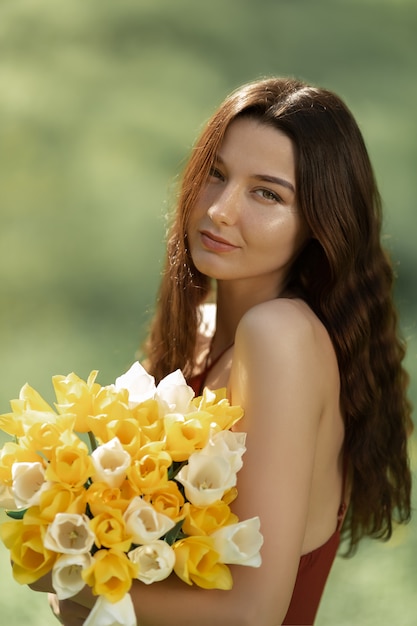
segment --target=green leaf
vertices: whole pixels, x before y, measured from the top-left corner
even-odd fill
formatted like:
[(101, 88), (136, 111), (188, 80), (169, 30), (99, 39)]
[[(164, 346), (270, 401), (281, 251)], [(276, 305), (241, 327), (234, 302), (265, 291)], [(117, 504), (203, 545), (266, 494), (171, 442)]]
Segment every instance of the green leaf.
[(97, 449), (98, 445), (96, 440), (92, 431), (88, 431), (88, 436), (90, 443), (92, 452)]
[(180, 520), (164, 537), (164, 539), (170, 546), (174, 543), (179, 539), (186, 537), (186, 536), (181, 530), (184, 520)]
[(23, 519), (24, 516), (27, 510), (28, 509), (22, 509), (24, 510), (12, 511), (6, 511), (7, 516), (8, 516), (14, 519), (19, 520)]
[(168, 471), (168, 479), (171, 480), (175, 479), (176, 476), (183, 466), (184, 466), (189, 462), (187, 461), (182, 461), (180, 462), (173, 462)]

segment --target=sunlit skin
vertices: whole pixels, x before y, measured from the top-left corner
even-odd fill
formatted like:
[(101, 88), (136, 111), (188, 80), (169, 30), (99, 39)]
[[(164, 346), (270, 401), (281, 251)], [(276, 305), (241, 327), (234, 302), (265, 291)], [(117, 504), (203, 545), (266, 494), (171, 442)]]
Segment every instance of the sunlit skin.
[(207, 182), (189, 219), (187, 234), (190, 251), (196, 267), (203, 273), (217, 280), (217, 315), (216, 334), (212, 347), (213, 358), (227, 345), (233, 343), (237, 324), (246, 311), (259, 303), (274, 299), (285, 292), (286, 277), (292, 262), (309, 238), (309, 230), (296, 205), (295, 152), (292, 142), (282, 131), (249, 118), (242, 118), (230, 123)]
[(296, 201), (294, 148), (291, 140), (283, 133), (276, 129), (249, 118), (236, 119), (229, 127), (205, 186), (201, 192), (197, 205), (190, 217), (187, 232), (190, 251), (196, 267), (203, 273), (221, 281), (236, 281), (249, 290), (256, 286), (261, 302), (270, 292), (270, 297), (276, 297), (283, 288), (288, 267), (308, 237), (308, 229), (297, 208)]
[[(264, 542), (261, 568), (232, 567), (234, 585), (231, 591), (191, 589), (173, 577), (154, 585), (133, 584), (131, 593), (140, 626), (196, 626), (197, 621), (202, 626), (276, 626), (282, 623), (290, 602), (300, 558), (326, 542), (335, 531), (342, 490), (342, 449), (344, 430), (339, 404), (340, 381), (336, 356), (327, 331), (308, 306), (289, 292), (286, 284), (289, 268), (311, 235), (296, 204), (295, 153), (291, 140), (276, 129), (242, 117), (229, 126), (208, 180), (190, 217), (188, 225), (188, 241), (193, 261), (199, 270), (217, 281), (217, 321), (212, 353), (215, 357), (233, 342), (208, 375), (206, 383), (210, 388), (227, 387), (230, 402), (244, 407), (245, 415), (236, 428), (247, 433), (247, 451), (239, 474), (238, 497), (230, 507), (241, 520), (259, 515)], [(81, 624), (95, 600), (86, 586), (75, 598), (61, 603), (61, 617), (67, 626)], [(41, 590), (52, 590), (47, 578), (32, 586)]]

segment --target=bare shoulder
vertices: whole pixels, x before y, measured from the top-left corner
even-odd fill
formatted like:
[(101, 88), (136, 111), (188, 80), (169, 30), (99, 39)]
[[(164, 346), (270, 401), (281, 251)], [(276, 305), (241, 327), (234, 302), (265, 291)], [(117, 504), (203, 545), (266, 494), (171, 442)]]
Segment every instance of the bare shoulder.
[(327, 331), (322, 323), (305, 302), (297, 299), (278, 298), (258, 305), (249, 310), (242, 318), (239, 324), (236, 336), (238, 347), (240, 343), (253, 342), (265, 348), (269, 346), (293, 349), (301, 345), (304, 352), (310, 348), (317, 350), (325, 347), (330, 341)]
[(231, 376), (232, 388), (239, 399), (244, 399), (249, 392), (264, 395), (279, 389), (281, 397), (288, 393), (306, 397), (306, 402), (314, 403), (322, 408), (329, 391), (338, 389), (339, 382), (337, 360), (328, 332), (314, 312), (302, 300), (279, 299), (263, 303), (252, 308), (242, 317), (236, 333)]

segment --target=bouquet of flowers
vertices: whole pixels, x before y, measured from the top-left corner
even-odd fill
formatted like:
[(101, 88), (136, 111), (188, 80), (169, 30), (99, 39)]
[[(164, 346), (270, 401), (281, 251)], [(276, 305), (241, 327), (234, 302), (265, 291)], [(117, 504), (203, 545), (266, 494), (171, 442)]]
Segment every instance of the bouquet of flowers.
[(242, 409), (229, 403), (223, 390), (206, 390), (197, 398), (179, 370), (167, 376), (156, 387), (154, 380), (138, 362), (112, 385), (102, 386), (96, 382), (97, 371), (93, 371), (85, 382), (74, 374), (52, 377), (56, 400), (54, 409), (30, 385), (23, 386), (18, 399), (11, 401), (12, 412), (0, 416), (0, 428), (13, 437), (0, 451), (0, 504), (11, 518), (0, 525), (0, 537), (10, 552), (14, 577), (20, 584), (30, 584), (51, 571), (53, 588), (60, 600), (76, 595), (87, 583), (98, 598), (85, 625), (92, 626), (111, 624), (137, 625), (129, 590), (134, 579), (150, 584), (164, 579), (173, 573), (188, 585), (229, 590), (233, 583), (228, 563), (258, 567), (261, 562), (259, 551), (263, 541), (258, 517), (240, 522), (229, 506), (236, 497), (236, 479), (245, 449), (245, 434), (230, 429), (242, 416)]

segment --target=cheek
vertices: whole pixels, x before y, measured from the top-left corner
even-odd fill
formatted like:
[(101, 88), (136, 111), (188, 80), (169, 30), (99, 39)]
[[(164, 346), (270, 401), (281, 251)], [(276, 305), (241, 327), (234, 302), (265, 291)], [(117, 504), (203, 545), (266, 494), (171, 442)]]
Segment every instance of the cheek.
[(273, 250), (278, 253), (293, 254), (297, 254), (304, 246), (311, 236), (307, 227), (300, 219), (291, 216), (291, 218), (284, 218), (272, 221), (268, 224), (261, 226), (259, 222), (254, 221), (247, 225), (247, 230), (248, 236), (252, 241), (256, 240), (261, 250), (268, 254)]
[(188, 235), (192, 234), (196, 229), (204, 214), (201, 202), (197, 201), (196, 205), (191, 209), (189, 213), (187, 218), (185, 218), (185, 230)]

